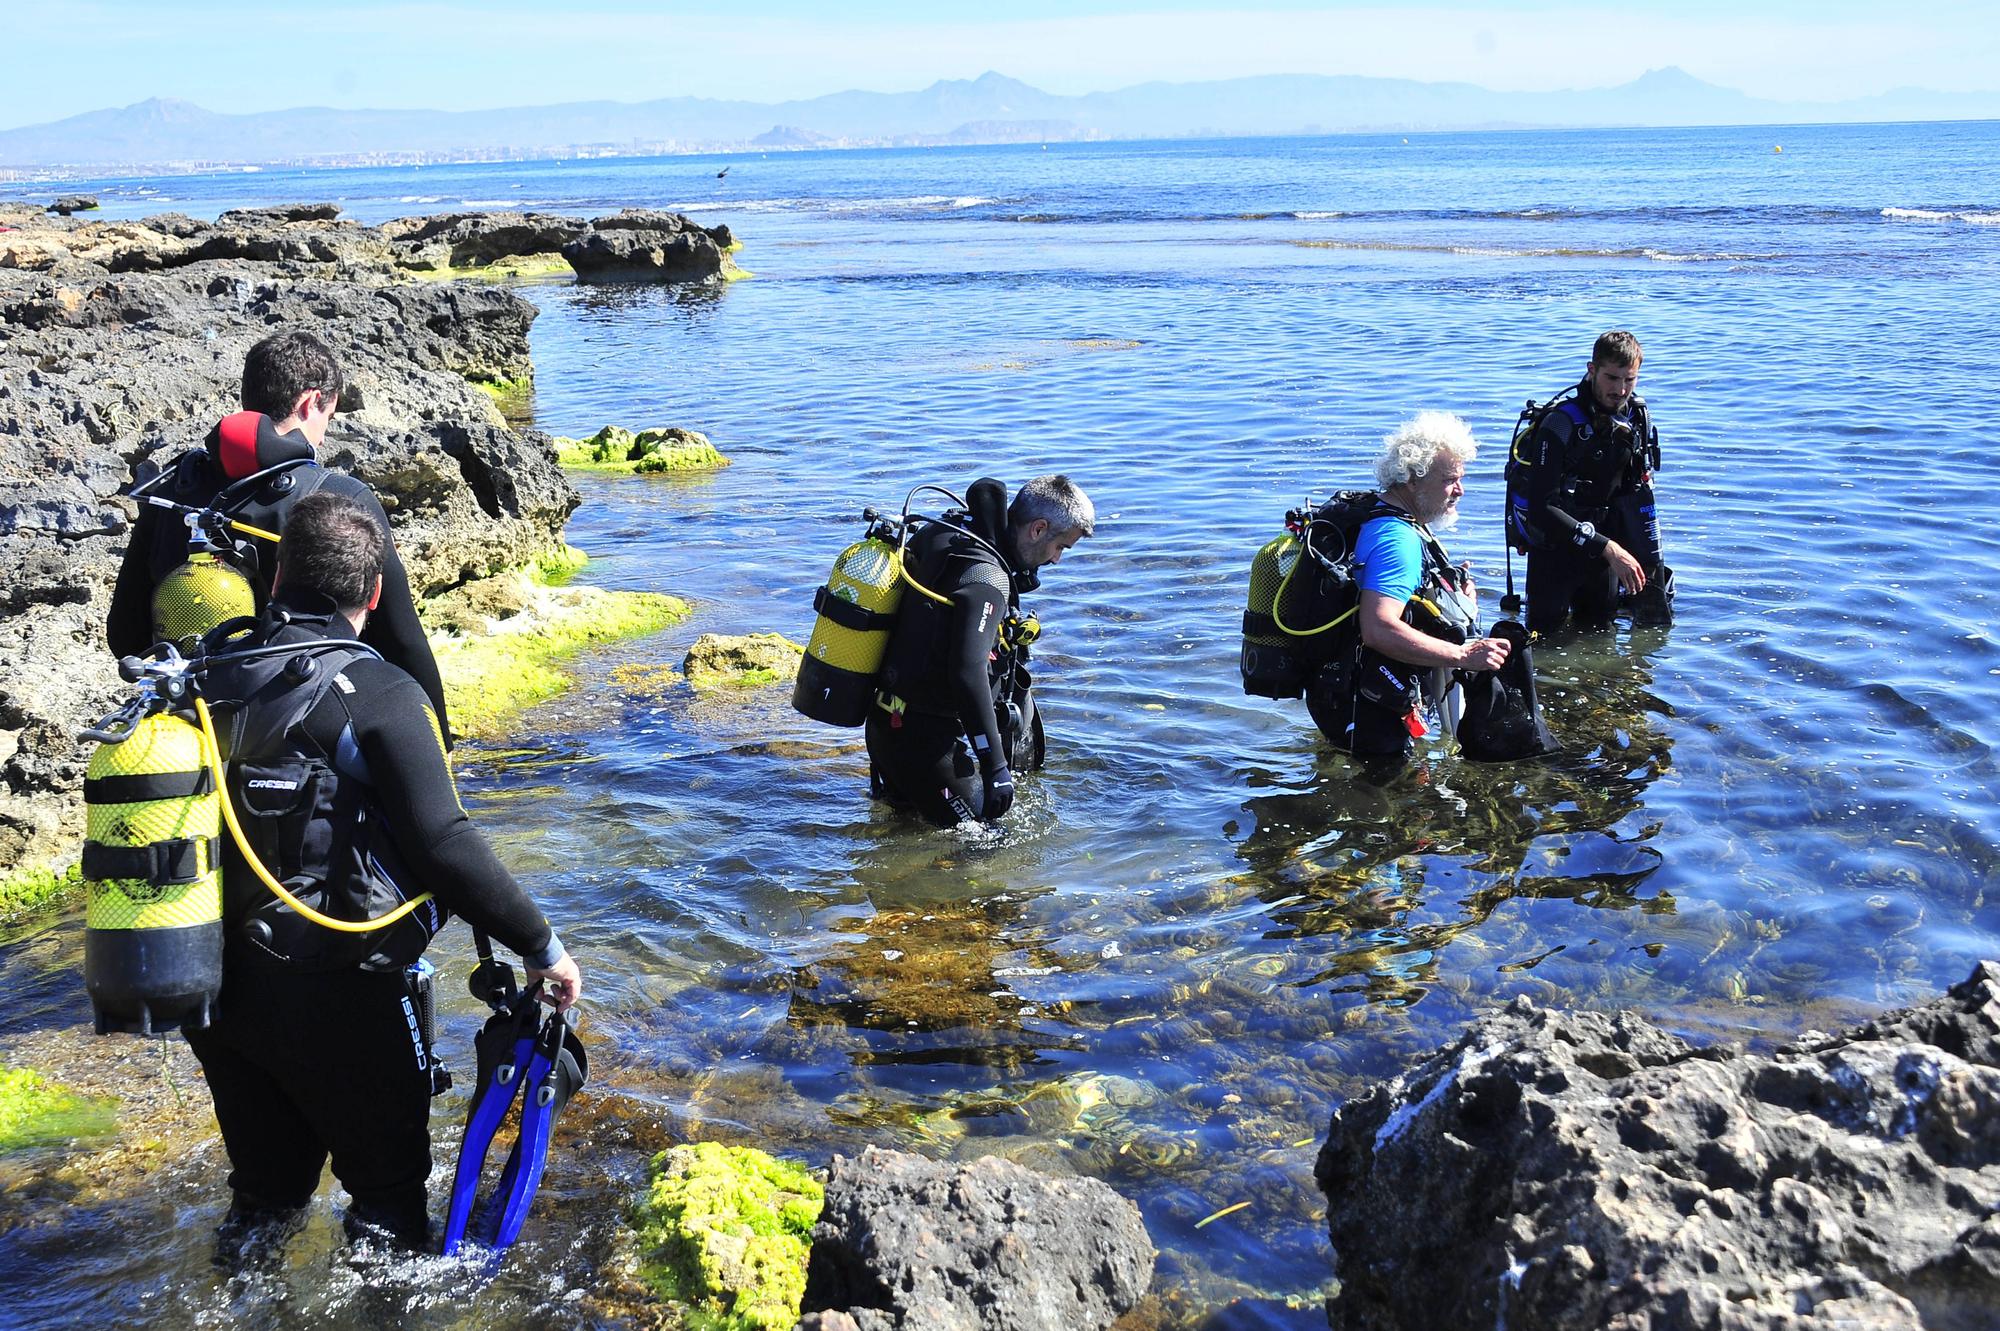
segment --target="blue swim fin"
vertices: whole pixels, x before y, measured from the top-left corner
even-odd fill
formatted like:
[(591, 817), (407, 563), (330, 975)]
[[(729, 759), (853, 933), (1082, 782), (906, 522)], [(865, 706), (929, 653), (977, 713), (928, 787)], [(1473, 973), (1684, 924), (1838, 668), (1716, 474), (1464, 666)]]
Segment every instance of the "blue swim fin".
[(497, 1197), (498, 1211), (491, 1242), (496, 1249), (508, 1246), (518, 1237), (544, 1172), (555, 1120), (572, 1095), (587, 1082), (588, 1058), (571, 1025), (572, 1014), (549, 1014), (536, 1043), (523, 1084), (520, 1134), (503, 1172)]
[(511, 967), (485, 960), (473, 979), (473, 990), (496, 1008), (475, 1040), (479, 1071), (454, 1177), (442, 1251), (453, 1256), (463, 1244), (478, 1206), (478, 1190), (492, 1142), (518, 1097), (522, 1104), (520, 1131), (495, 1192), (486, 1204), (482, 1237), (494, 1248), (508, 1247), (518, 1236), (542, 1177), (555, 1118), (577, 1089), (587, 1081), (588, 1058), (574, 1031), (576, 1012), (541, 1014), (539, 981), (516, 993)]

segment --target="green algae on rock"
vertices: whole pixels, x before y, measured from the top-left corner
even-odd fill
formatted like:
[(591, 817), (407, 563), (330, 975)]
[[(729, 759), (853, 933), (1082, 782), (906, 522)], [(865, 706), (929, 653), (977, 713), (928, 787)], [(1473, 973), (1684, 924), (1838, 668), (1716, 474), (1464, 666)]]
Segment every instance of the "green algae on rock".
[(81, 887), (81, 879), (77, 866), (71, 865), (66, 868), (41, 867), (16, 870), (0, 876), (0, 921), (26, 914), (64, 899)]
[(702, 634), (690, 648), (683, 663), (683, 672), (690, 686), (698, 690), (722, 688), (751, 688), (795, 679), (804, 648), (775, 632), (744, 635)]
[(565, 692), (572, 681), (559, 664), (590, 646), (658, 631), (686, 617), (690, 610), (684, 601), (669, 595), (564, 585), (562, 580), (581, 566), (582, 553), (566, 545), (534, 567), (470, 583), (424, 602), (419, 610), (432, 632), (431, 642), (443, 680), (452, 728), (461, 737), (484, 737), (499, 733), (511, 713)]
[(728, 461), (702, 433), (677, 427), (662, 427), (643, 430), (638, 433), (610, 424), (587, 439), (556, 438), (559, 464), (567, 469), (642, 474), (711, 470), (729, 465)]
[(406, 267), (403, 273), (406, 277), (427, 281), (464, 281), (497, 283), (556, 278), (573, 278), (576, 272), (560, 253), (541, 253), (527, 255), (503, 256), (485, 264), (429, 267)]
[(0, 1152), (83, 1137), (107, 1135), (115, 1129), (114, 1104), (108, 1100), (84, 1097), (52, 1083), (32, 1069), (0, 1067)]
[(648, 1190), (636, 1208), (635, 1220), (643, 1250), (639, 1274), (661, 1297), (687, 1306), (687, 1325), (695, 1331), (786, 1331), (798, 1320), (812, 1230), (823, 1204), (823, 1187), (806, 1169), (755, 1149), (707, 1142), (675, 1147), (654, 1158)]

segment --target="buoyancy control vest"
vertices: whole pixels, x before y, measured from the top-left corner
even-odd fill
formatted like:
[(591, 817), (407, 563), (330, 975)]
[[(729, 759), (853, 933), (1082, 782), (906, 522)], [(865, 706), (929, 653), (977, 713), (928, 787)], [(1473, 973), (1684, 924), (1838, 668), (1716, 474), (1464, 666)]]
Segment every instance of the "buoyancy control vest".
[[(1557, 503), (1573, 518), (1602, 526), (1619, 500), (1650, 486), (1650, 474), (1661, 466), (1658, 436), (1643, 398), (1632, 396), (1625, 416), (1590, 411), (1587, 381), (1567, 388), (1545, 402), (1528, 401), (1516, 421), (1505, 469), (1505, 533), (1509, 548), (1521, 553), (1550, 548), (1556, 541), (1535, 521), (1537, 503)], [(1567, 429), (1568, 440), (1554, 478), (1536, 477), (1535, 470), (1544, 464), (1539, 437), (1545, 429)], [(1651, 497), (1648, 491), (1645, 504), (1650, 517)]]
[(1019, 597), (1012, 572), (977, 537), (964, 513), (948, 513), (943, 519), (929, 523), (910, 541), (906, 556), (911, 574), (919, 584), (946, 595), (944, 603), (922, 595), (907, 596), (889, 642), (880, 677), (880, 687), (912, 711), (955, 717), (959, 706), (949, 678), (953, 608), (949, 593), (971, 582), (987, 586), (996, 594), (1001, 621), (987, 671), (997, 705), (1003, 705), (1026, 658), (1026, 642), (1018, 640), (1028, 619), (1020, 613)]
[[(1452, 643), (1464, 643), (1480, 635), (1474, 605), (1463, 594), (1463, 574), (1433, 534), (1418, 526), (1422, 547), (1422, 569), (1419, 590), (1406, 601), (1401, 617), (1407, 624), (1428, 636)], [(1395, 661), (1367, 646), (1359, 647), (1355, 691), (1360, 698), (1402, 713), (1421, 705), (1438, 706), (1453, 685), (1453, 672), (1447, 668), (1415, 666)], [(1407, 514), (1395, 508), (1375, 520), (1396, 520), (1416, 525)]]
[[(356, 687), (344, 672), (357, 660), (379, 654), (355, 640), (327, 637), (327, 619), (273, 606), (259, 622), (223, 626), (205, 641), (216, 660), (206, 671), (202, 689), (213, 709), (226, 790), (249, 848), (269, 873), (300, 901), (335, 921), (364, 922), (389, 914), (417, 895), (375, 798), (366, 763), (348, 725), (330, 749), (312, 737), (305, 723), (332, 689), (352, 694)], [(270, 892), (233, 843), (223, 858), (224, 917), (233, 958), (319, 970), (343, 969), (397, 970), (416, 960), (445, 922), (444, 910), (432, 899), (388, 925), (368, 932), (335, 932), (309, 920)], [(295, 647), (297, 651), (247, 652), (250, 647)]]
[[(1433, 709), (1447, 732), (1455, 730), (1460, 699), (1455, 672), (1447, 668), (1417, 666), (1397, 661), (1363, 644), (1358, 627), (1342, 638), (1339, 650), (1316, 669), (1308, 687), (1308, 706), (1316, 724), (1339, 747), (1352, 748), (1359, 708), (1375, 708), (1396, 719), (1411, 737), (1429, 732), (1423, 713)], [(1461, 643), (1479, 635), (1477, 619), (1471, 602), (1462, 595), (1463, 576), (1437, 539), (1400, 508), (1383, 502), (1363, 521), (1400, 521), (1416, 529), (1421, 540), (1422, 560), (1419, 587), (1404, 605), (1400, 618), (1420, 632), (1447, 642)], [(1353, 595), (1358, 606), (1359, 582), (1353, 582)]]

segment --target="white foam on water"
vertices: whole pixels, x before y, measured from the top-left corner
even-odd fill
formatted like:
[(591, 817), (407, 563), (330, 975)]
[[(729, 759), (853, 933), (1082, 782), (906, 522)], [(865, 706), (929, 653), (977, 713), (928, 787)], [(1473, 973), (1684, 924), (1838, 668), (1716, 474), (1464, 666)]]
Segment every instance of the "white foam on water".
[(1958, 211), (1895, 207), (1886, 207), (1880, 210), (1880, 216), (1898, 220), (1929, 221), (1955, 221), (1973, 225), (2000, 225), (2000, 211), (1962, 210)]

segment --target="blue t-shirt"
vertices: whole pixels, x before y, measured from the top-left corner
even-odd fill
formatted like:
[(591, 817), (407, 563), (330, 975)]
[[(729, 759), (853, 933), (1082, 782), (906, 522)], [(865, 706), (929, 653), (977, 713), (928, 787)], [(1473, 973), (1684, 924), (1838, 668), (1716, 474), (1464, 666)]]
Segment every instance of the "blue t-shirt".
[(1380, 593), (1400, 605), (1416, 594), (1422, 582), (1423, 562), (1423, 543), (1416, 527), (1409, 522), (1393, 517), (1380, 517), (1364, 523), (1356, 543), (1356, 577), (1361, 590)]

